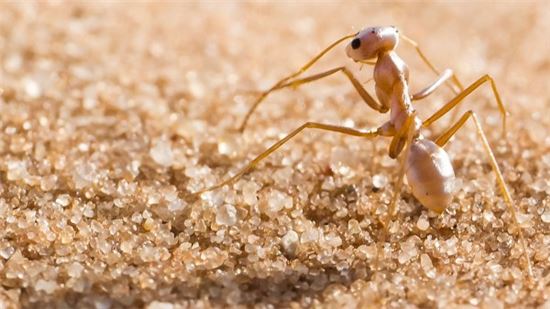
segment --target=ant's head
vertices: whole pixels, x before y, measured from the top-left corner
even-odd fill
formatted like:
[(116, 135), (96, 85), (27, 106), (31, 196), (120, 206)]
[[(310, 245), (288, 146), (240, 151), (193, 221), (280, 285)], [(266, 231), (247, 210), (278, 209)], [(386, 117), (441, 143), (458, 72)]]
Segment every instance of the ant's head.
[(377, 57), (380, 52), (384, 52), (392, 50), (397, 46), (399, 38), (399, 32), (397, 28), (393, 26), (385, 26), (383, 27), (372, 27), (366, 28), (359, 32), (351, 42), (346, 47), (346, 52), (348, 56), (355, 61), (369, 60)]

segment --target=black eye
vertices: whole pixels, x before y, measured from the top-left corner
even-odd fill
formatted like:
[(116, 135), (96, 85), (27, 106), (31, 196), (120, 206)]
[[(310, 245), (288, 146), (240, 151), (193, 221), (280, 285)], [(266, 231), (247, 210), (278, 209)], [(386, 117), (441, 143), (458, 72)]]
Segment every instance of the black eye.
[(361, 40), (359, 38), (355, 38), (353, 41), (352, 39), (351, 46), (354, 50), (355, 49), (359, 48), (361, 44)]

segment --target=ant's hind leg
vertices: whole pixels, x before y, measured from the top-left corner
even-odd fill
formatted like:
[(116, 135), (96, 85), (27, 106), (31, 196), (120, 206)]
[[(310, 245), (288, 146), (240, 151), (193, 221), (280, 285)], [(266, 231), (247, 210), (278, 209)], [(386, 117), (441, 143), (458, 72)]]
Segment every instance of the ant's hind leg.
[(304, 72), (308, 69), (323, 56), (329, 51), (336, 46), (342, 42), (346, 40), (355, 36), (355, 34), (349, 34), (337, 40), (331, 44), (314, 57), (297, 71), (280, 80), (267, 90), (262, 92), (258, 97), (245, 115), (242, 122), (238, 129), (241, 132), (243, 132), (249, 119), (251, 115), (270, 93), (282, 87), (280, 86), (284, 84), (288, 81), (298, 76)]
[(526, 260), (528, 275), (531, 280), (533, 277), (532, 267), (525, 239), (518, 218), (517, 213), (513, 205), (511, 196), (494, 155), (492, 149), (487, 140), (486, 136), (476, 115), (473, 111), (468, 111), (450, 128), (434, 141), (441, 147), (445, 146), (450, 139), (464, 124), (470, 118), (475, 122), (476, 130), (480, 138), (493, 170), (495, 172), (498, 185), (510, 213), (515, 226), (518, 231), (521, 246)]
[(205, 192), (212, 191), (235, 182), (247, 173), (255, 168), (259, 162), (267, 157), (299, 133), (308, 128), (334, 132), (352, 136), (370, 138), (380, 136), (379, 129), (373, 129), (365, 131), (360, 131), (355, 129), (332, 125), (313, 122), (307, 122), (287, 135), (285, 137), (274, 144), (265, 151), (259, 155), (233, 176), (226, 180), (211, 187), (210, 187), (191, 194), (194, 195), (198, 195)]
[(506, 131), (506, 122), (507, 112), (503, 104), (493, 78), (489, 75), (485, 74), (465, 89), (454, 98), (442, 107), (431, 116), (423, 122), (422, 126), (426, 128), (442, 117), (464, 100), (465, 96), (466, 97), (486, 82), (489, 81), (498, 106), (500, 112), (502, 117), (502, 134), (504, 135)]

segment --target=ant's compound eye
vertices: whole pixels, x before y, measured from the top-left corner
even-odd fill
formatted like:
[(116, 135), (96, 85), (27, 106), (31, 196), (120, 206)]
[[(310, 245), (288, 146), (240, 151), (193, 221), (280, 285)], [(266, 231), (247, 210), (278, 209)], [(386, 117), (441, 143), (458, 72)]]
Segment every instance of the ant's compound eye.
[(359, 48), (361, 44), (361, 40), (359, 38), (355, 38), (353, 41), (352, 39), (351, 46), (354, 50), (355, 49)]

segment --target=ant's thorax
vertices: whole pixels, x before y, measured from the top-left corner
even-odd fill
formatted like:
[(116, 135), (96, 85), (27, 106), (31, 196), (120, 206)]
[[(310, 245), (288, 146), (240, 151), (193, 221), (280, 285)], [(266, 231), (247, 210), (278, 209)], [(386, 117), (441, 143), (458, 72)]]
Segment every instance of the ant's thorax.
[(412, 115), (414, 109), (411, 103), (411, 97), (408, 84), (409, 76), (409, 69), (401, 58), (397, 55), (395, 51), (391, 51), (381, 52), (378, 56), (374, 69), (375, 90), (380, 103), (390, 109), (390, 118), (389, 122), (396, 131), (400, 129), (406, 120), (408, 116)]

